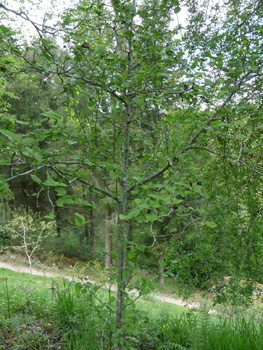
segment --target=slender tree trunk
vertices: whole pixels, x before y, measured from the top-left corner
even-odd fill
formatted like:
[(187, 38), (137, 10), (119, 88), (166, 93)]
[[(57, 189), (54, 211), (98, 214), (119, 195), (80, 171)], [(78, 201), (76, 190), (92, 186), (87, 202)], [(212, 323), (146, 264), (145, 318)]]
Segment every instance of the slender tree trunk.
[[(116, 330), (119, 335), (119, 339), (116, 344), (116, 349), (121, 350), (125, 349), (123, 343), (124, 339), (123, 335), (124, 331), (124, 307), (125, 287), (126, 283), (125, 272), (126, 259), (127, 241), (129, 230), (129, 223), (121, 217), (121, 215), (126, 216), (128, 211), (129, 181), (128, 183), (129, 175), (130, 147), (130, 125), (132, 121), (132, 101), (131, 88), (129, 84), (124, 94), (127, 94), (127, 99), (125, 103), (125, 110), (122, 115), (124, 124), (124, 141), (122, 153), (123, 155), (121, 165), (122, 170), (121, 183), (122, 188), (119, 202), (118, 215), (118, 229), (117, 233), (118, 249), (118, 281), (116, 311)], [(127, 53), (126, 57), (127, 65), (127, 82), (129, 82), (132, 75), (132, 46), (133, 38), (129, 37), (126, 37), (127, 43)], [(133, 32), (133, 15), (126, 23), (126, 30)], [(112, 2), (114, 9), (116, 9), (118, 3), (114, 0)], [(121, 47), (122, 43), (119, 41), (117, 45)], [(118, 8), (116, 12), (118, 15)]]
[(89, 230), (89, 222), (85, 222), (84, 229), (84, 239), (87, 239), (89, 242), (89, 235), (90, 237)]
[[(130, 222), (128, 234), (127, 240), (128, 238), (128, 243), (131, 243), (133, 238), (133, 227), (131, 223)], [(128, 245), (131, 246), (131, 244)]]
[[(128, 191), (129, 185), (128, 181), (129, 173), (129, 162), (130, 140), (130, 133), (131, 111), (131, 99), (127, 103), (127, 113), (125, 117), (125, 135), (124, 151), (122, 169), (123, 169), (122, 182), (122, 192), (120, 198), (118, 212), (118, 231), (117, 235), (118, 241), (118, 285), (117, 294), (116, 317), (116, 330), (119, 331), (119, 336), (121, 340), (122, 335), (124, 312), (125, 281), (126, 282), (124, 271), (125, 271), (126, 257), (127, 241), (129, 230), (129, 223), (122, 219), (121, 215), (127, 215), (128, 209)], [(117, 350), (122, 350), (124, 345), (118, 340), (116, 347)]]
[[(125, 286), (125, 276), (124, 274), (126, 262), (126, 250), (128, 230), (128, 224), (123, 220), (119, 218), (118, 227), (118, 231), (117, 235), (118, 239), (118, 283), (117, 294), (116, 317), (116, 328), (119, 333), (119, 339), (121, 339), (123, 335), (122, 334), (123, 323), (124, 313), (124, 308)], [(125, 215), (127, 211), (127, 192), (124, 192), (121, 200), (119, 206), (119, 215)], [(118, 340), (116, 347), (117, 350), (122, 350), (124, 345)]]
[(90, 255), (91, 259), (94, 259), (95, 252), (94, 247), (95, 232), (94, 227), (94, 215), (92, 207), (89, 211), (89, 217), (90, 221), (89, 226), (89, 237), (90, 251)]
[[(58, 206), (56, 205), (54, 205), (54, 209), (56, 224), (57, 237), (60, 237), (61, 235), (60, 219), (60, 211)], [(56, 201), (60, 198), (56, 196), (55, 198), (55, 202)]]
[(164, 267), (162, 263), (164, 262), (164, 257), (163, 253), (162, 248), (158, 246), (157, 250), (158, 252), (158, 269), (159, 275), (158, 284), (160, 288), (164, 289)]
[(26, 212), (28, 212), (28, 200), (26, 190), (26, 182), (24, 181), (22, 181), (21, 184), (22, 195), (23, 199), (23, 203), (26, 209)]
[(110, 269), (112, 265), (112, 258), (111, 254), (112, 248), (112, 242), (110, 232), (109, 226), (110, 228), (109, 222), (111, 219), (111, 208), (109, 204), (107, 206), (106, 220), (105, 229), (105, 248), (106, 252), (105, 263), (105, 267), (106, 269)]
[(7, 214), (7, 210), (6, 199), (3, 199), (3, 223), (6, 223)]
[[(36, 195), (34, 203), (35, 209), (34, 209), (37, 213), (39, 210), (38, 199), (38, 195), (37, 197)], [(32, 184), (34, 193), (38, 193), (37, 183), (33, 181), (33, 182)]]

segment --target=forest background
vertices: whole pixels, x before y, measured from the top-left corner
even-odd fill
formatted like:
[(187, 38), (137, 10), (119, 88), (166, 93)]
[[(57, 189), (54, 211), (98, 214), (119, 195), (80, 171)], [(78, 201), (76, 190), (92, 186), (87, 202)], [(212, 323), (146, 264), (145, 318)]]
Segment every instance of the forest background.
[[(81, 1), (66, 9), (53, 19), (51, 13), (46, 13), (41, 24), (32, 19), (32, 9), (40, 6), (33, 2), (17, 3), (15, 8), (7, 1), (0, 3), (2, 23), (0, 27), (0, 87), (1, 105), (0, 138), (1, 224), (0, 237), (2, 249), (23, 245), (30, 259), (39, 250), (44, 254), (61, 254), (70, 258), (103, 262), (116, 278), (118, 289), (116, 304), (116, 328), (120, 335), (125, 333), (126, 289), (136, 288), (145, 294), (151, 285), (129, 283), (134, 270), (159, 274), (160, 284), (164, 283), (164, 272), (184, 287), (205, 287), (208, 281), (231, 277), (234, 284), (245, 281), (262, 283), (262, 141), (263, 117), (262, 96), (263, 4), (259, 1), (176, 1), (172, 0), (132, 2), (114, 0), (110, 2), (96, 1)], [(31, 26), (35, 33), (30, 37), (14, 24), (18, 18)], [(188, 13), (184, 26), (175, 23), (182, 9)], [(252, 288), (242, 291), (247, 295)]]

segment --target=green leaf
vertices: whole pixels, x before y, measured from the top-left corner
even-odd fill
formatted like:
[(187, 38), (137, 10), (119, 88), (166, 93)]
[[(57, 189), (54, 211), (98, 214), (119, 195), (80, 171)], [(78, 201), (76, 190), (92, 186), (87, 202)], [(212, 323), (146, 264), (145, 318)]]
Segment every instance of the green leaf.
[(22, 139), (21, 144), (24, 145), (30, 145), (36, 141), (34, 138), (30, 137), (25, 137), (27, 138)]
[(115, 180), (119, 177), (117, 176), (119, 175), (115, 174), (115, 172), (111, 170), (109, 174), (110, 178), (110, 179)]
[(43, 217), (49, 219), (54, 219), (55, 218), (55, 214), (51, 214), (53, 213), (50, 214)]
[(57, 187), (55, 189), (58, 194), (58, 195), (62, 196), (66, 195), (66, 191), (67, 192), (65, 188)]
[(77, 213), (75, 213), (75, 221), (76, 225), (81, 226), (83, 226), (85, 223), (85, 218), (84, 216)]
[(147, 222), (155, 221), (158, 220), (158, 216), (154, 214), (150, 213), (151, 214), (146, 214), (146, 218)]
[(134, 100), (135, 103), (139, 105), (140, 105), (144, 104), (144, 98), (142, 97), (136, 97)]
[(136, 12), (136, 8), (131, 4), (128, 4), (126, 7), (127, 10), (131, 12)]
[(129, 261), (129, 265), (133, 268), (135, 267), (135, 263), (131, 261)]
[(4, 159), (0, 159), (0, 165), (8, 164), (10, 161), (11, 160)]
[(49, 61), (52, 61), (53, 60), (52, 56), (51, 56), (44, 51), (42, 52), (44, 57)]
[(58, 121), (62, 119), (62, 117), (52, 111), (49, 111), (41, 114), (51, 119)]
[(149, 294), (152, 290), (149, 288), (147, 287), (145, 288), (139, 292), (139, 295), (144, 295)]
[(97, 49), (98, 54), (100, 55), (104, 55), (106, 51), (105, 47), (103, 46), (98, 46)]
[(42, 180), (35, 175), (31, 175), (32, 180), (37, 183), (40, 184), (42, 183)]
[(29, 125), (29, 123), (24, 121), (19, 120), (15, 120), (15, 123), (22, 125)]
[(67, 204), (75, 204), (75, 203), (74, 199), (70, 198), (63, 198), (64, 203)]
[(133, 259), (136, 255), (136, 249), (134, 249), (132, 248), (128, 253), (128, 257), (129, 259)]
[(163, 267), (167, 266), (166, 265), (165, 261), (161, 260), (158, 260), (158, 264)]
[(246, 138), (246, 136), (242, 134), (236, 134), (235, 137), (236, 140), (242, 140)]
[(193, 191), (197, 193), (201, 193), (202, 189), (202, 187), (198, 185), (194, 185), (193, 187)]
[(0, 132), (7, 137), (8, 137), (9, 140), (13, 142), (18, 142), (20, 139), (20, 137), (14, 133), (9, 130), (1, 129), (0, 128)]
[(51, 178), (47, 179), (43, 184), (43, 185), (50, 187), (65, 186), (64, 187), (68, 186), (66, 184), (57, 182), (55, 181)]
[(173, 204), (178, 205), (182, 202), (183, 202), (183, 200), (175, 198), (173, 200)]
[(0, 30), (4, 33), (12, 33), (12, 30), (9, 28), (3, 25), (0, 25)]
[(40, 38), (40, 40), (44, 46), (53, 46), (53, 42), (51, 40), (43, 38)]
[(217, 224), (215, 222), (211, 221), (209, 223), (209, 221), (205, 223), (205, 225), (211, 228), (216, 228), (217, 226)]
[(181, 8), (179, 6), (175, 8), (174, 11), (175, 14), (179, 13), (181, 10)]
[(92, 204), (85, 200), (82, 202), (82, 203), (86, 210), (87, 209), (88, 210), (92, 208), (94, 206)]
[(120, 220), (126, 220), (127, 218), (127, 216), (122, 214), (120, 214), (119, 217)]
[(222, 123), (222, 126), (229, 128), (233, 128), (233, 125), (232, 125), (228, 123)]
[(85, 119), (89, 114), (90, 113), (89, 108), (85, 107), (84, 107), (81, 112), (81, 114)]
[(215, 125), (216, 126), (223, 123), (222, 122), (221, 120), (214, 120), (216, 121), (212, 121), (211, 124), (211, 125)]
[(134, 176), (133, 178), (136, 182), (141, 183), (143, 182), (143, 178), (142, 177)]
[(129, 212), (128, 217), (129, 218), (131, 218), (129, 219), (137, 217), (140, 213), (140, 210), (138, 208), (134, 208)]
[(76, 282), (74, 286), (75, 292), (78, 296), (82, 291), (83, 289), (83, 287), (79, 281), (77, 284)]
[(64, 203), (64, 199), (62, 198), (58, 199), (56, 202), (57, 206), (62, 207), (63, 207)]
[(111, 255), (113, 259), (117, 261), (118, 257), (118, 253), (115, 251), (111, 251), (110, 254)]
[(214, 84), (215, 83), (211, 80), (206, 78), (205, 81), (206, 86), (207, 85), (211, 85), (210, 86)]
[(240, 126), (244, 124), (244, 120), (236, 120), (238, 121), (234, 121), (233, 123), (235, 127), (236, 127)]

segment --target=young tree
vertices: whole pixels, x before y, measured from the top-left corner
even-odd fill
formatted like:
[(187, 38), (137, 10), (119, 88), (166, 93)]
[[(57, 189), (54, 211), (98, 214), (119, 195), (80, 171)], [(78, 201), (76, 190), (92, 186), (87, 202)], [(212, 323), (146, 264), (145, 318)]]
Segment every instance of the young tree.
[[(177, 0), (134, 3), (126, 1), (101, 2), (82, 2), (62, 15), (60, 25), (56, 27), (64, 41), (65, 50), (62, 59), (57, 59), (53, 52), (56, 48), (54, 36), (44, 36), (39, 26), (34, 24), (39, 35), (39, 41), (21, 48), (18, 55), (23, 58), (27, 69), (58, 77), (61, 83), (61, 93), (67, 94), (67, 116), (61, 116), (51, 111), (45, 112), (41, 122), (50, 125), (39, 130), (29, 131), (27, 135), (19, 135), (7, 129), (1, 129), (1, 156), (14, 173), (9, 182), (16, 177), (30, 175), (43, 189), (58, 188), (80, 183), (96, 194), (109, 197), (116, 202), (118, 210), (118, 228), (117, 232), (118, 252), (118, 265), (116, 319), (117, 350), (124, 349), (125, 322), (124, 318), (127, 277), (133, 265), (127, 262), (127, 244), (129, 232), (132, 223), (149, 228), (149, 232), (155, 236), (154, 223), (177, 211), (177, 215), (185, 215), (184, 203), (188, 196), (202, 195), (202, 185), (197, 181), (192, 186), (188, 183), (199, 176), (200, 169), (194, 167), (200, 152), (208, 152), (219, 159), (228, 159), (261, 176), (259, 156), (262, 147), (258, 118), (262, 112), (261, 98), (262, 91), (261, 60), (254, 50), (261, 50), (261, 32), (255, 20), (262, 8), (249, 5), (246, 11), (240, 10), (230, 11), (218, 20), (212, 15), (208, 26), (205, 21), (203, 8), (199, 9), (197, 1), (189, 3), (190, 19), (187, 31), (181, 39), (177, 39), (180, 28), (170, 29), (173, 14), (180, 11)], [(49, 140), (49, 147), (40, 151), (36, 147), (33, 154), (25, 147), (20, 147), (24, 139), (30, 136), (37, 144)], [(37, 176), (41, 169), (47, 170), (48, 176), (44, 181)], [(43, 54), (37, 59), (27, 54), (38, 49)], [(247, 20), (251, 25), (251, 35), (245, 33)], [(86, 99), (84, 107), (79, 108), (80, 95)], [(198, 213), (201, 208), (187, 208), (187, 213), (194, 211)], [(78, 213), (78, 220), (85, 222), (85, 218)], [(234, 21), (235, 25), (230, 25), (225, 19)], [(55, 147), (59, 143), (64, 145), (63, 149)], [(31, 169), (22, 171), (25, 164)], [(191, 171), (184, 171), (184, 163)], [(7, 12), (9, 7), (0, 5)], [(208, 220), (208, 227), (215, 225)], [(245, 45), (251, 45), (251, 53)], [(128, 256), (133, 256), (135, 247)], [(241, 57), (235, 65), (236, 57)], [(63, 194), (59, 203), (63, 203)]]
[(26, 212), (20, 211), (20, 213), (13, 214), (13, 219), (8, 222), (5, 226), (5, 229), (10, 232), (13, 239), (15, 236), (19, 237), (22, 242), (22, 246), (25, 252), (27, 258), (31, 273), (32, 275), (32, 257), (37, 248), (39, 248), (42, 239), (46, 237), (51, 232), (47, 232), (44, 237), (44, 231), (50, 231), (52, 227), (52, 222), (47, 222), (39, 220), (39, 216), (35, 215), (31, 212)]

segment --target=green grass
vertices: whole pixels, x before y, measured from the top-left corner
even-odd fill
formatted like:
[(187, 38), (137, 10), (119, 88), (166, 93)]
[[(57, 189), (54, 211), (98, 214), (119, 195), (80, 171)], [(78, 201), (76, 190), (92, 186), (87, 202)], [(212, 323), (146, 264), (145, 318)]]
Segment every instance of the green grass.
[(183, 306), (181, 306), (174, 304), (166, 303), (156, 299), (151, 300), (147, 300), (139, 299), (136, 303), (138, 310), (142, 311), (143, 312), (153, 318), (157, 317), (165, 311), (168, 314), (175, 314), (186, 313), (188, 312), (188, 308)]
[[(52, 299), (52, 278), (19, 273), (5, 269), (0, 269), (0, 349), (26, 350), (33, 349), (89, 350), (101, 349), (112, 350), (115, 339), (115, 319), (114, 310), (116, 299), (116, 293), (108, 291), (97, 286), (87, 283), (87, 289), (78, 283), (64, 281), (60, 278), (56, 278), (56, 290), (54, 299)], [(154, 299), (151, 294), (133, 304), (126, 309), (125, 322), (125, 349), (130, 350), (186, 350), (263, 350), (263, 327), (260, 322), (262, 314), (258, 312), (257, 318), (240, 316), (233, 319), (232, 323), (226, 318), (208, 314), (205, 309), (201, 310), (189, 310), (185, 307), (161, 302)]]

